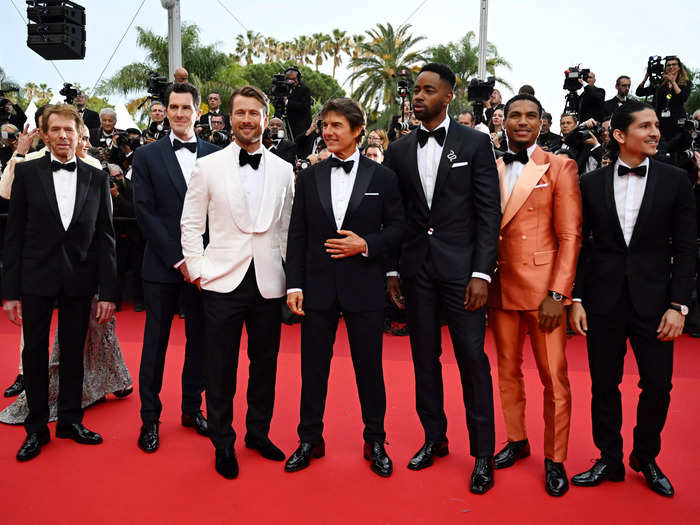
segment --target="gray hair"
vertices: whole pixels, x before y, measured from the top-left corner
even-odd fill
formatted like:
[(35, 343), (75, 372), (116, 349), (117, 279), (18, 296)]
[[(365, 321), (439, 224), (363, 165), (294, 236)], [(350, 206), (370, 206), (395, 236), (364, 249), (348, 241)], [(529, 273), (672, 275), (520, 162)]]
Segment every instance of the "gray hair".
[(114, 117), (116, 120), (117, 115), (115, 110), (111, 108), (104, 108), (100, 111), (99, 116), (101, 117), (104, 115), (110, 115)]
[(122, 169), (119, 165), (111, 163), (108, 163), (107, 166), (110, 172), (115, 171), (121, 174), (123, 174), (123, 170)]

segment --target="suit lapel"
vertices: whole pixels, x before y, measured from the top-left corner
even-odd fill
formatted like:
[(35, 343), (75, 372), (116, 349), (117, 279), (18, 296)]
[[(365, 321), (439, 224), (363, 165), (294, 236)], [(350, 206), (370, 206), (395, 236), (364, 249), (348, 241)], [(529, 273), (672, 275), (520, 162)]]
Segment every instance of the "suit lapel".
[(459, 141), (457, 124), (450, 120), (445, 140), (443, 144), (442, 152), (438, 167), (435, 186), (433, 194), (433, 206), (440, 194), (440, 189), (448, 175), (452, 163), (455, 158), (455, 150), (459, 150)]
[(331, 169), (330, 164), (326, 160), (315, 168), (315, 179), (320, 202), (333, 227), (333, 230), (338, 229), (333, 214), (331, 193), (330, 180), (330, 175)]
[[(547, 159), (540, 147), (536, 147), (528, 162), (523, 169), (515, 184), (511, 194), (506, 203), (501, 222), (501, 228), (504, 228), (522, 206), (525, 202), (541, 177), (545, 174), (549, 167), (549, 163), (542, 163)], [(503, 178), (505, 179), (505, 169)]]
[(345, 228), (354, 211), (356, 211), (363, 199), (365, 193), (371, 182), (375, 169), (375, 165), (362, 155), (360, 155), (359, 165), (352, 191), (343, 222), (343, 230)]
[(69, 227), (75, 222), (76, 222), (81, 211), (85, 203), (92, 176), (87, 165), (76, 157), (77, 163), (77, 184), (75, 201), (73, 213)]
[(227, 192), (227, 197), (233, 218), (239, 229), (246, 233), (254, 233), (253, 221), (245, 197), (238, 170), (239, 168), (238, 161), (233, 153), (234, 149), (233, 143), (225, 148), (226, 154), (221, 157), (224, 164), (221, 174), (225, 177)]
[(497, 169), (499, 177), (499, 184), (501, 204), (501, 213), (503, 213), (505, 209), (508, 200), (507, 195), (506, 167), (505, 163), (500, 159), (498, 159), (497, 164)]
[(604, 176), (605, 197), (605, 204), (606, 210), (610, 218), (610, 222), (614, 225), (620, 244), (626, 246), (624, 236), (617, 211), (614, 193), (613, 176), (614, 178), (614, 164), (604, 168), (605, 170), (602, 175)]
[(253, 221), (254, 227), (256, 232), (264, 232), (268, 230), (273, 220), (273, 213), (276, 208), (276, 197), (273, 190), (271, 190), (272, 186), (271, 181), (274, 176), (272, 164), (273, 162), (272, 156), (275, 154), (263, 147), (263, 159), (261, 172), (259, 176), (263, 177), (263, 183), (260, 206), (255, 217), (251, 217)]
[(53, 173), (51, 169), (50, 158), (50, 153), (47, 152), (42, 161), (42, 165), (39, 171), (39, 178), (44, 189), (51, 209), (61, 228), (63, 228), (63, 224), (61, 220), (60, 213), (58, 206), (53, 179)]
[(653, 206), (653, 200), (655, 193), (655, 189), (657, 178), (654, 161), (650, 160), (645, 189), (637, 219), (635, 224), (630, 242), (630, 247), (637, 240), (644, 225), (649, 218), (651, 214)]
[[(181, 199), (184, 200), (187, 188), (185, 179), (174, 151), (170, 138), (168, 138), (157, 142), (160, 146), (161, 153), (166, 170), (178, 193)], [(198, 155), (199, 153), (200, 147), (198, 147)]]
[(418, 146), (417, 137), (417, 131), (415, 130), (408, 135), (407, 142), (408, 153), (407, 154), (407, 162), (410, 169), (407, 170), (421, 202), (427, 213), (429, 210), (427, 201), (420, 176), (420, 172), (417, 160), (417, 150)]

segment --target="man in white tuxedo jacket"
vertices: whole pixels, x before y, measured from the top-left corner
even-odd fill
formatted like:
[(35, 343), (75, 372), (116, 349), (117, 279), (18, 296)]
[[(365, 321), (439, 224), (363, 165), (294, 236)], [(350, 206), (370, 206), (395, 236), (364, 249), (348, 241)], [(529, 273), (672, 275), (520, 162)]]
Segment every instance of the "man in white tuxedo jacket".
[[(192, 282), (201, 288), (205, 315), (207, 411), (210, 437), (216, 449), (216, 471), (230, 480), (238, 475), (238, 465), (234, 451), (235, 433), (232, 427), (234, 395), (241, 334), (244, 322), (247, 330), (250, 367), (247, 396), (248, 406), (245, 443), (248, 448), (258, 450), (265, 458), (280, 461), (286, 456), (268, 438), (274, 403), (277, 359), (280, 341), (282, 297), (287, 293), (283, 262), (294, 191), (293, 167), (263, 147), (260, 139), (268, 121), (268, 99), (263, 92), (251, 85), (235, 90), (231, 98), (231, 122), (234, 142), (224, 149), (197, 161), (186, 195), (181, 222), (183, 252)], [(203, 237), (208, 227), (209, 242), (205, 249)]]

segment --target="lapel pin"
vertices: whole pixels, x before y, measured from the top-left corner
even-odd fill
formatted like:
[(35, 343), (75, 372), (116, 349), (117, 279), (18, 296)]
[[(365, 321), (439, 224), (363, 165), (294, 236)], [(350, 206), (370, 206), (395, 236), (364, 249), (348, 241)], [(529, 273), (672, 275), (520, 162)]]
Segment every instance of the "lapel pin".
[(453, 161), (456, 160), (457, 157), (453, 150), (450, 150), (447, 155), (447, 157), (451, 162), (455, 162)]

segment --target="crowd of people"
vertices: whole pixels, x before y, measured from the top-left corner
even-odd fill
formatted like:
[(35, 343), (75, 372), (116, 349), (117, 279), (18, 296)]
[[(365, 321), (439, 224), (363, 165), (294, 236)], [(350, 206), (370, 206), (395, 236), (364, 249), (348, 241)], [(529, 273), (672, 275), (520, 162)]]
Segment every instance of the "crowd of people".
[[(407, 468), (421, 471), (449, 453), (441, 367), (441, 325), (448, 325), (462, 384), (473, 469), (468, 483), (473, 494), (484, 494), (494, 485), (494, 470), (508, 468), (532, 452), (525, 425), (525, 387), (521, 368), (524, 337), (530, 338), (543, 390), (545, 490), (560, 497), (570, 488), (566, 468), (572, 400), (565, 355), (567, 328), (587, 337), (592, 393), (593, 440), (601, 455), (592, 468), (571, 478), (573, 485), (591, 486), (624, 479), (619, 382), (628, 338), (639, 364), (642, 392), (629, 463), (657, 494), (672, 496), (675, 489), (656, 463), (670, 400), (673, 340), (683, 332), (695, 283), (698, 220), (693, 186), (699, 176), (693, 149), (684, 164), (679, 111), (690, 90), (679, 59), (669, 56), (663, 81), (650, 91), (644, 78), (636, 94), (653, 94), (654, 105), (627, 98), (632, 81), (624, 74), (616, 80), (617, 95), (608, 101), (589, 71), (578, 110), (560, 115), (561, 137), (551, 131), (552, 120), (528, 85), (505, 103), (495, 88), (479, 116), (469, 109), (450, 117), (456, 76), (445, 64), (427, 63), (416, 77), (412, 95), (388, 129), (367, 129), (364, 109), (352, 98), (331, 99), (312, 117), (308, 90), (295, 67), (285, 72), (291, 90), (276, 102), (285, 108), (270, 119), (268, 96), (253, 85), (236, 88), (224, 113), (219, 93), (207, 94), (208, 113), (202, 114), (199, 90), (179, 77), (151, 107), (148, 129), (119, 129), (114, 110), (90, 111), (81, 93), (72, 104), (47, 105), (36, 110), (34, 131), (16, 124), (0, 185), (0, 197), (10, 200), (3, 253), (3, 306), (10, 320), (22, 325), (21, 374), (8, 392), (21, 398), (0, 414), (0, 422), (23, 423), (28, 434), (16, 456), (21, 462), (34, 458), (50, 440), (47, 421), (58, 420), (56, 436), (99, 445), (102, 436), (82, 425), (83, 409), (108, 395), (127, 396), (133, 391), (113, 327), (126, 275), (131, 275), (137, 306), (147, 314), (138, 379), (141, 423), (138, 448), (152, 454), (160, 448), (161, 387), (173, 316), (183, 314), (186, 334), (181, 423), (212, 440), (216, 472), (228, 479), (238, 477), (232, 409), (242, 329), (247, 328), (250, 365), (245, 445), (296, 473), (325, 455), (324, 413), (333, 346), (340, 316), (346, 324), (364, 426), (363, 453), (374, 473), (387, 478), (393, 472), (384, 425), (386, 398), (382, 366), (383, 331), (408, 335), (415, 375), (416, 410), (426, 437)], [(289, 457), (270, 440), (282, 321), (301, 319), (301, 395), (298, 447)], [(495, 451), (493, 384), (484, 346), (487, 311), (497, 350), (498, 386), (507, 435), (506, 447)], [(49, 362), (49, 326), (53, 308), (58, 307), (58, 330)]]

